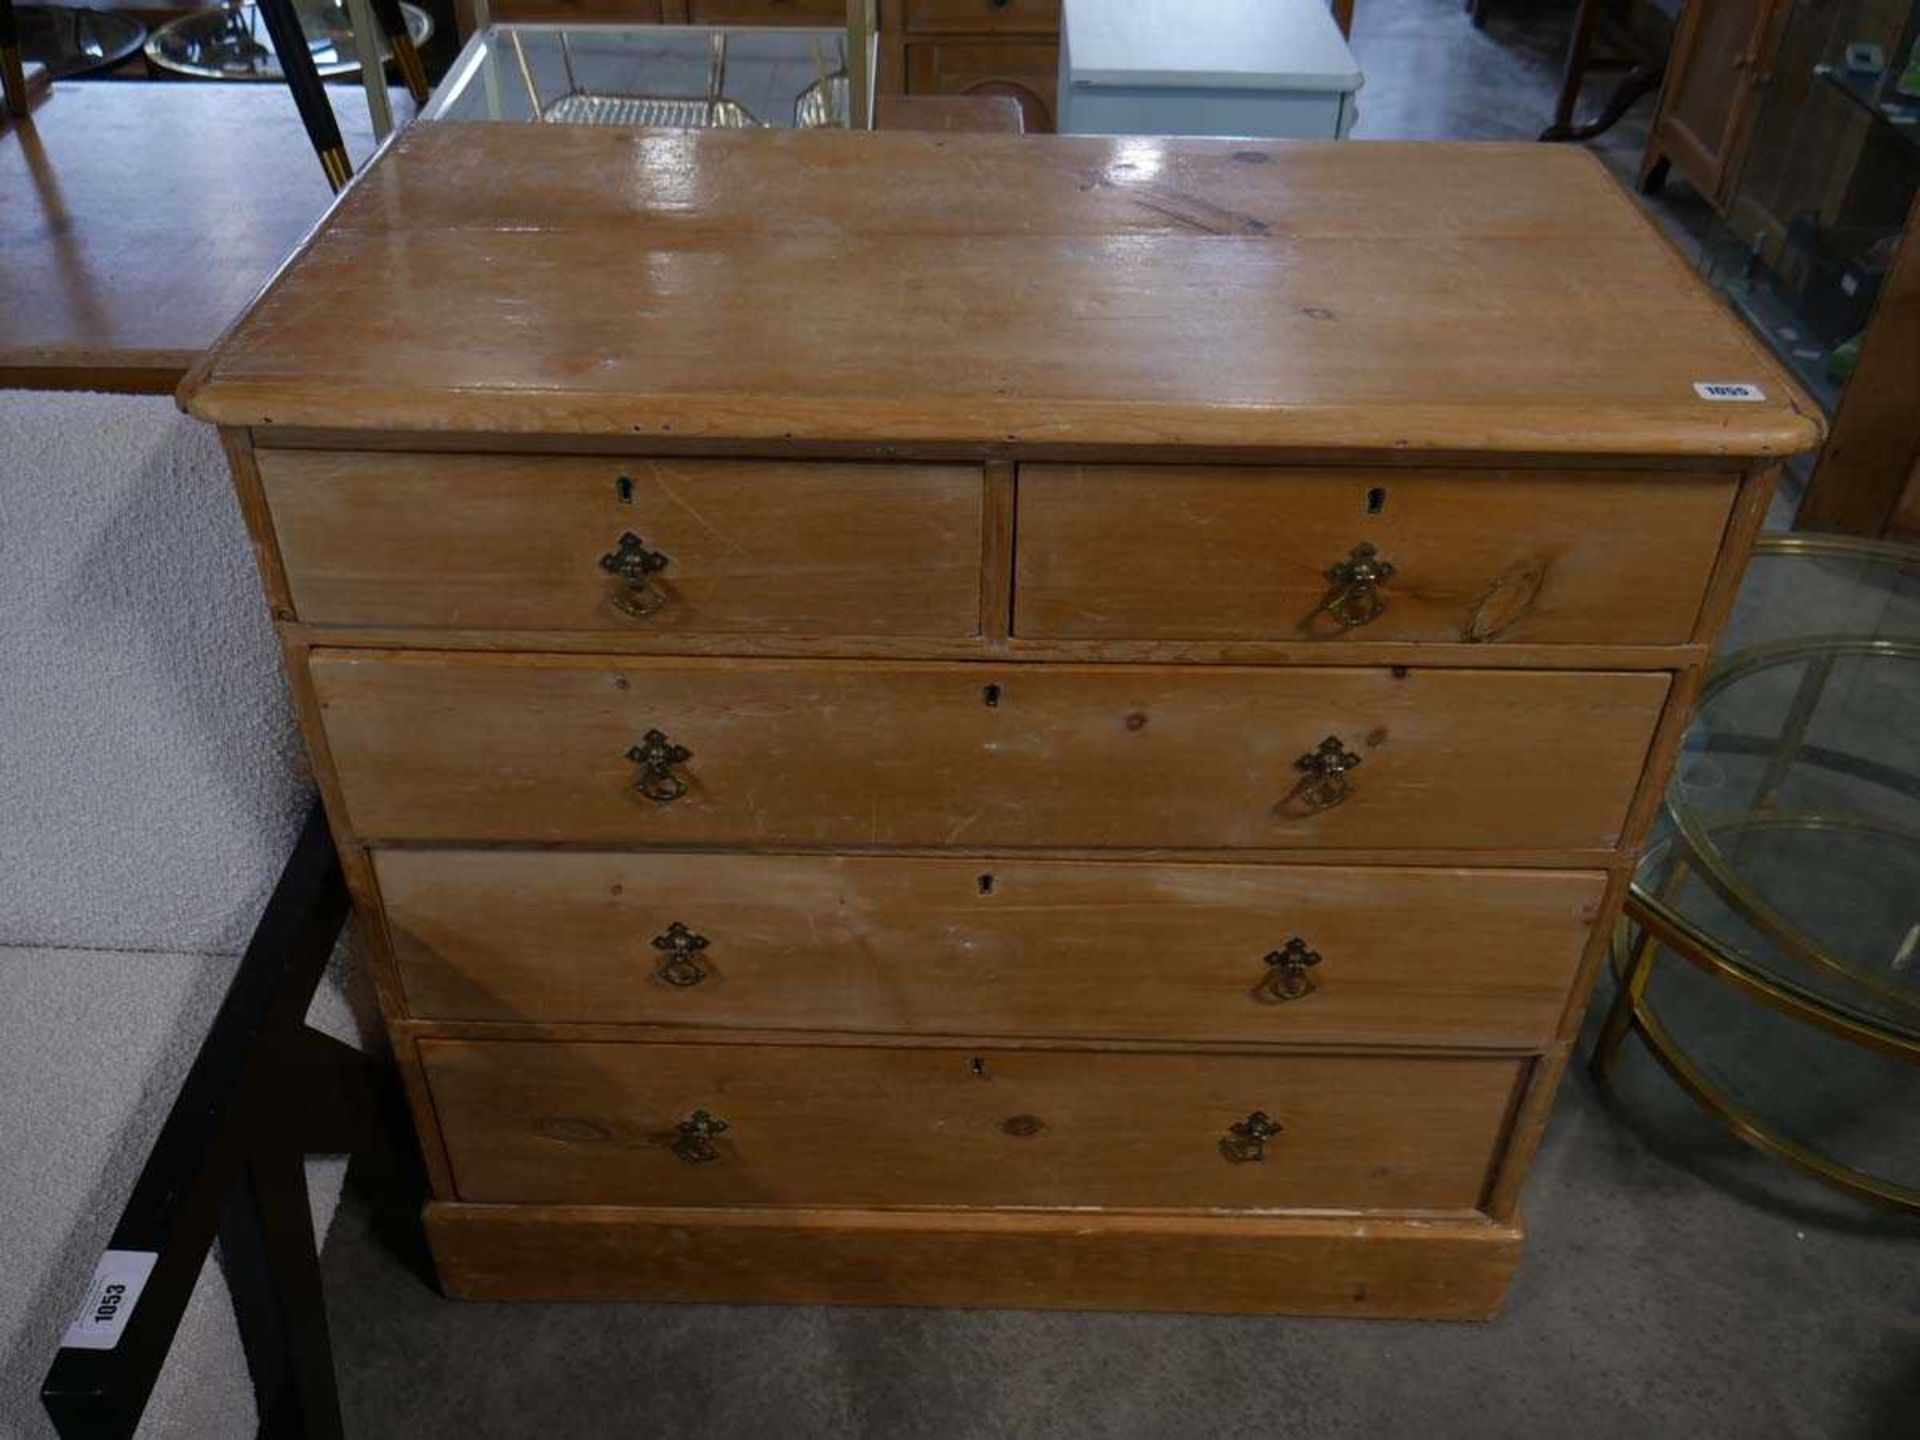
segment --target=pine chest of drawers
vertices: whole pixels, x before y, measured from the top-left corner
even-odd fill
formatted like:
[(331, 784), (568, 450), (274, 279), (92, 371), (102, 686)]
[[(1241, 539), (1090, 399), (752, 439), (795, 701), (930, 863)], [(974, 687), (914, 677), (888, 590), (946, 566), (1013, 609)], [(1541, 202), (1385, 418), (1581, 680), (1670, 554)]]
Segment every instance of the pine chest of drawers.
[(1804, 402), (1584, 155), (1551, 147), (1281, 146), (1229, 142), (428, 126), (402, 134), (186, 384), (184, 404), (222, 427), (434, 1187), (426, 1222), (450, 1294), (1481, 1315), (1497, 1308), (1520, 1250), (1520, 1190), (1633, 860), (1781, 459), (1819, 438)]

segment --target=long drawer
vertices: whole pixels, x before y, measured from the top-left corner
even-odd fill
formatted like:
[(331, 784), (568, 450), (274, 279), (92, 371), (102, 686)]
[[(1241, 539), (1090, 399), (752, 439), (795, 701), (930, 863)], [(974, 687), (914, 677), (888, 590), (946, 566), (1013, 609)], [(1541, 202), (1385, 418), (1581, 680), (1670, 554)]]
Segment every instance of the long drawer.
[(318, 650), (310, 667), (352, 829), (363, 838), (918, 846), (1486, 848), (1597, 849), (1615, 844), (1669, 680), (1661, 674), (778, 662), (536, 655), (494, 656)]
[[(476, 1202), (685, 1205), (886, 1205), (1191, 1208), (1470, 1208), (1478, 1205), (1523, 1063), (1499, 1058), (1321, 1057), (730, 1045), (422, 1040), (419, 1044), (460, 1199)], [(1281, 1129), (1261, 1140), (1257, 1111)]]
[(1667, 644), (1690, 639), (1738, 483), (1735, 474), (1526, 470), (1478, 471), (1102, 465), (1025, 465), (1020, 469), (1015, 632), (1036, 638), (1237, 639), (1335, 638), (1354, 642)]
[(983, 489), (979, 466), (275, 451), (257, 458), (296, 612), (308, 624), (496, 630), (587, 630), (646, 636), (662, 634), (965, 637), (979, 630)]
[(1591, 872), (952, 860), (936, 858), (382, 849), (374, 861), (410, 1011), (428, 1019), (636, 1023), (786, 1030), (1042, 1037), (1525, 1046), (1548, 1043), (1559, 1019), (1605, 877)]

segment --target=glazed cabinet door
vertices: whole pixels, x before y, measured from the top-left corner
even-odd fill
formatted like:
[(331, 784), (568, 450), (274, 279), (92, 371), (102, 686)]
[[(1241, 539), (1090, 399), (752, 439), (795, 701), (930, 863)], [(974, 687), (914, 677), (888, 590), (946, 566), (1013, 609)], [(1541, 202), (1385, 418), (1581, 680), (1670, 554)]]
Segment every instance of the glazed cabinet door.
[(1718, 205), (1722, 198), (1749, 128), (1771, 61), (1775, 17), (1785, 8), (1781, 0), (1690, 0), (1679, 20), (1649, 147), (1649, 169), (1663, 159), (1677, 165), (1699, 192)]

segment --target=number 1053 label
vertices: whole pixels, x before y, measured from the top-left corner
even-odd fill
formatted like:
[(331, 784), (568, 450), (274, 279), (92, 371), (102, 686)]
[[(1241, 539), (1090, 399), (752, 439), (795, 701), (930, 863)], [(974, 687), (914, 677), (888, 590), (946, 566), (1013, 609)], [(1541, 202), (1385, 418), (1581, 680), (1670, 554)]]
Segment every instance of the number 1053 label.
[(63, 1347), (107, 1351), (115, 1347), (158, 1259), (156, 1252), (108, 1250), (100, 1258), (78, 1314), (63, 1336)]

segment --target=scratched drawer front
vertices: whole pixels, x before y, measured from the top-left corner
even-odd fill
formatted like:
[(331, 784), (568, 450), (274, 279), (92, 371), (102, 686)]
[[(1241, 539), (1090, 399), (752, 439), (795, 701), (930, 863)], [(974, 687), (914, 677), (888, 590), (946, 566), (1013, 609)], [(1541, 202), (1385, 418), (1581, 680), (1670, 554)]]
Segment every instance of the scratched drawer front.
[(1025, 32), (1052, 35), (1060, 30), (1061, 0), (906, 0), (906, 22), (909, 32)]
[[(1015, 631), (1036, 638), (1236, 639), (1499, 643), (1685, 643), (1692, 633), (1735, 491), (1736, 476), (1657, 473), (1027, 465), (1020, 468)], [(1331, 573), (1365, 544), (1394, 571), (1373, 587), (1347, 585)]]
[(1604, 880), (1592, 872), (1048, 862), (879, 857), (377, 850), (374, 859), (410, 1012), (431, 1019), (618, 1022), (779, 1030), (1097, 1038), (1540, 1046), (1553, 1037)]
[[(1478, 1204), (1523, 1062), (1497, 1058), (1320, 1057), (1072, 1052), (1043, 1050), (421, 1040), (420, 1047), (460, 1199), (498, 1204), (1085, 1206), (1197, 1208), (1472, 1208)], [(1257, 1161), (1229, 1159), (1221, 1144), (1257, 1110), (1279, 1125)], [(678, 1128), (698, 1111), (727, 1126), (701, 1143)]]
[[(1615, 844), (1669, 680), (1661, 674), (990, 665), (318, 651), (309, 664), (353, 831), (368, 839), (772, 843), (866, 846), (1270, 847), (1610, 849)], [(1330, 779), (1313, 775), (1329, 757), (1359, 765)]]
[(310, 624), (492, 630), (587, 630), (639, 637), (677, 634), (964, 637), (978, 631), (983, 479), (979, 467), (572, 457), (515, 457), (262, 451), (258, 463), (298, 616)]

